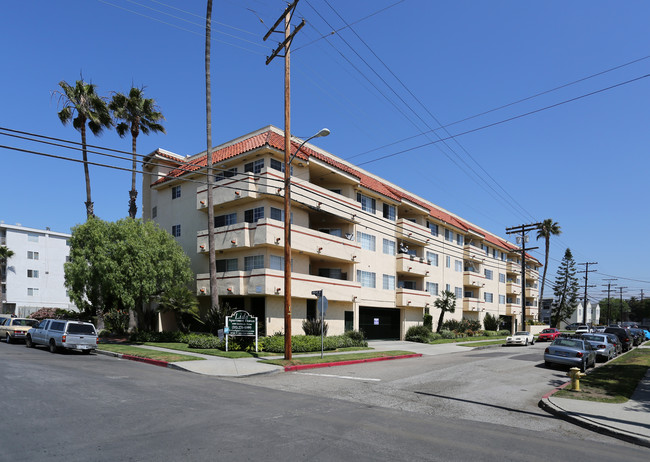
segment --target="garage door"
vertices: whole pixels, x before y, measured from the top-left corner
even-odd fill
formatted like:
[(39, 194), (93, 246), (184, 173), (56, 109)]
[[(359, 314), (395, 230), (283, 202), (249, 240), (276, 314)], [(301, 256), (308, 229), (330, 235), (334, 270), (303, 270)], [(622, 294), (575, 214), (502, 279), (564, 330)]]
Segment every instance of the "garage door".
[(395, 309), (364, 307), (360, 307), (359, 312), (359, 327), (364, 332), (367, 339), (400, 339), (400, 309)]

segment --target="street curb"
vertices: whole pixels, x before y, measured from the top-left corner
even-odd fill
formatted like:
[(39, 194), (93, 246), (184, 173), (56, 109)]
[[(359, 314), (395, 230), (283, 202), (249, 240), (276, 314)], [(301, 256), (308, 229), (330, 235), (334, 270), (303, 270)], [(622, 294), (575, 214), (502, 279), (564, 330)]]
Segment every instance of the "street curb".
[(115, 357), (122, 359), (134, 361), (172, 369), (184, 371), (188, 372), (188, 371), (171, 363), (165, 361), (146, 358), (125, 354), (106, 351), (98, 349), (95, 352), (103, 355)]
[(329, 367), (335, 366), (339, 366), (371, 362), (400, 359), (419, 357), (424, 356), (421, 354), (409, 354), (411, 355), (406, 355), (386, 357), (373, 358), (354, 360), (334, 362), (313, 364), (285, 366), (284, 369), (285, 372), (309, 369)]
[(559, 390), (569, 385), (570, 381), (556, 388), (542, 397), (538, 403), (538, 407), (552, 415), (566, 421), (597, 433), (612, 437), (634, 444), (650, 448), (650, 440), (643, 437), (638, 437), (634, 435), (597, 424), (587, 419), (573, 415), (571, 412), (563, 410), (558, 406), (551, 402), (549, 398)]

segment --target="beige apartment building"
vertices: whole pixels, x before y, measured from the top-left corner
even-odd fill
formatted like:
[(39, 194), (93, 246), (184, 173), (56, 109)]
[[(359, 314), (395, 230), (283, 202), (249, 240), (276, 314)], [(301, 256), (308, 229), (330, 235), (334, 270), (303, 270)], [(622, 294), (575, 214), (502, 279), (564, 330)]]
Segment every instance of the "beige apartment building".
[[(521, 297), (525, 298), (527, 319), (537, 319), (539, 262), (527, 255), (525, 281), (521, 280), (521, 251), (514, 245), (432, 203), (308, 143), (296, 155), (291, 166), (292, 333), (302, 333), (302, 320), (316, 316), (316, 298), (311, 292), (322, 289), (329, 302), (326, 320), (332, 335), (351, 329), (362, 329), (369, 338), (403, 338), (408, 327), (422, 323), (426, 311), (437, 321), (439, 314), (433, 303), (445, 289), (457, 294), (456, 313), (445, 315), (445, 320), (467, 318), (482, 320), (488, 312), (503, 319), (511, 329), (521, 322)], [(213, 190), (219, 299), (259, 317), (261, 331), (269, 335), (284, 329), (284, 137), (281, 129), (269, 126), (213, 148), (214, 181)], [(153, 220), (173, 235), (190, 257), (196, 277), (196, 293), (203, 307), (209, 306), (209, 271), (207, 211), (206, 153), (185, 157), (160, 149), (147, 156), (143, 184), (143, 218)], [(291, 141), (294, 153), (303, 141), (295, 139)]]

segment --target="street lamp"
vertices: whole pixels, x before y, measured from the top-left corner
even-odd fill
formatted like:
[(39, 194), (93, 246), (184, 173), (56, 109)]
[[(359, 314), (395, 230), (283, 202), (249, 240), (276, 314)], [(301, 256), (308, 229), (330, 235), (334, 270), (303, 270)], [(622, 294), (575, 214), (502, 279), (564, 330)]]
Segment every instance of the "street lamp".
[(303, 141), (293, 155), (289, 156), (287, 151), (285, 155), (284, 171), (285, 175), (284, 216), (284, 297), (285, 297), (284, 310), (285, 359), (290, 361), (292, 357), (291, 346), (292, 348), (291, 337), (291, 238), (290, 219), (291, 215), (290, 188), (290, 166), (292, 161), (306, 143), (314, 138), (328, 136), (330, 133), (329, 129), (323, 128), (319, 132)]

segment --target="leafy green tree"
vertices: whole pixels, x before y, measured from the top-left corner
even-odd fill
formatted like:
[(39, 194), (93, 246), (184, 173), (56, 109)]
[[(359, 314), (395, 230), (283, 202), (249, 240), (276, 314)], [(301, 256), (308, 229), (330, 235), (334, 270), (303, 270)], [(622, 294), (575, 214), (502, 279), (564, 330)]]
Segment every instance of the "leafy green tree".
[(105, 100), (95, 92), (95, 85), (87, 83), (82, 80), (78, 80), (74, 87), (64, 81), (58, 82), (62, 90), (53, 92), (59, 95), (59, 101), (64, 107), (57, 113), (60, 120), (64, 126), (72, 119), (73, 127), (81, 133), (83, 162), (86, 188), (86, 211), (88, 219), (95, 214), (91, 194), (90, 179), (88, 165), (86, 134), (86, 127), (97, 137), (106, 128), (112, 126), (112, 120)]
[(158, 112), (155, 103), (153, 99), (144, 98), (144, 88), (138, 88), (132, 87), (128, 96), (118, 92), (114, 93), (111, 101), (108, 107), (113, 112), (113, 116), (118, 122), (116, 125), (116, 130), (119, 136), (123, 137), (130, 132), (132, 139), (132, 164), (131, 187), (129, 194), (129, 216), (135, 219), (137, 211), (136, 198), (137, 200), (136, 177), (137, 164), (136, 151), (137, 139), (140, 133), (147, 135), (150, 133), (165, 132), (164, 128), (159, 122), (164, 119), (162, 113)]
[(434, 302), (434, 306), (440, 310), (440, 314), (437, 326), (437, 333), (441, 332), (444, 316), (446, 312), (454, 313), (456, 306), (456, 298), (455, 294), (446, 290), (442, 292), (442, 296)]
[(544, 237), (545, 243), (545, 254), (544, 267), (541, 288), (539, 297), (540, 303), (543, 298), (548, 265), (550, 242), (550, 237), (560, 235), (562, 231), (558, 223), (549, 218), (544, 220), (538, 230), (536, 238), (538, 240)]
[(554, 293), (555, 299), (552, 307), (551, 322), (555, 327), (559, 327), (561, 322), (570, 318), (577, 308), (578, 304), (578, 295), (579, 283), (576, 274), (575, 262), (569, 248), (568, 247), (557, 271), (554, 287)]
[(6, 246), (0, 246), (0, 262), (5, 263), (7, 262), (9, 258), (13, 257), (14, 254), (15, 253)]
[(110, 223), (91, 217), (86, 223), (73, 228), (70, 243), (70, 261), (64, 265), (66, 287), (69, 291), (70, 297), (79, 309), (86, 314), (100, 316), (107, 310), (131, 310), (135, 315), (139, 329), (153, 329), (156, 311), (150, 305), (168, 291), (177, 287), (187, 287), (193, 280), (193, 274), (189, 266), (189, 259), (170, 234), (151, 221), (144, 222), (129, 218)]
[[(628, 301), (630, 316), (630, 320), (641, 323), (645, 319), (650, 319), (650, 299), (645, 298), (642, 300), (635, 297), (631, 297)], [(603, 306), (601, 302), (601, 308)]]
[(169, 289), (163, 293), (159, 300), (158, 311), (165, 313), (170, 311), (174, 314), (177, 325), (180, 331), (186, 333), (190, 331), (190, 326), (195, 323), (202, 324), (198, 301), (195, 295), (187, 287), (177, 286)]
[(498, 316), (495, 316), (489, 313), (486, 313), (483, 322), (485, 330), (494, 331), (498, 331), (500, 322)]

